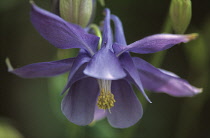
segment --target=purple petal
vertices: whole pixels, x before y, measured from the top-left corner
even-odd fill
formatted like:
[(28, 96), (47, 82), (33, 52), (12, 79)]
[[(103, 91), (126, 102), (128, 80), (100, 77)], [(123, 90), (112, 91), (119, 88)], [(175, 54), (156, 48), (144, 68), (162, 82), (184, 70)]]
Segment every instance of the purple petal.
[(139, 78), (138, 71), (134, 64), (132, 59), (130, 55), (128, 53), (124, 53), (119, 57), (120, 59), (120, 61), (123, 67), (127, 72), (132, 80), (134, 80), (131, 82), (134, 82), (138, 88), (147, 100), (148, 102), (152, 103), (146, 94), (142, 85), (141, 78)]
[(196, 38), (197, 36), (196, 34), (182, 35), (164, 34), (158, 34), (150, 36), (149, 36), (133, 43), (125, 47), (123, 46), (118, 45), (116, 49), (115, 48), (115, 52), (119, 55), (126, 51), (128, 51), (136, 53), (145, 54), (150, 53), (154, 53), (160, 51), (162, 51), (171, 47), (182, 42), (186, 43), (187, 42), (191, 40)]
[(62, 94), (69, 88), (70, 88), (73, 83), (78, 80), (83, 78), (87, 77), (87, 76), (83, 74), (83, 71), (86, 66), (86, 65), (81, 68), (81, 66), (90, 61), (90, 59), (88, 55), (85, 53), (83, 52), (79, 54), (75, 59), (70, 72), (68, 79), (68, 81), (64, 89), (61, 94)]
[(133, 60), (136, 66), (139, 70), (139, 74), (143, 84), (144, 88), (145, 88), (152, 91), (159, 92), (163, 92), (173, 96), (181, 97), (184, 96), (192, 96), (201, 92), (202, 90), (191, 85), (185, 80), (180, 78), (176, 75), (170, 72), (166, 71), (160, 70), (156, 68), (147, 62), (139, 58), (133, 58)]
[(99, 92), (98, 84), (96, 80), (92, 78), (87, 78), (78, 81), (74, 84), (68, 93), (64, 98), (62, 101), (62, 105), (61, 106), (63, 114), (64, 114), (69, 121), (78, 125), (87, 125), (91, 123), (93, 121), (95, 108), (96, 102), (97, 97)]
[(99, 38), (93, 35), (89, 34), (88, 34), (81, 28), (80, 27), (67, 22), (58, 16), (40, 8), (34, 4), (32, 2), (31, 19), (32, 23), (39, 33), (47, 40), (52, 44), (58, 48), (65, 49), (76, 48), (80, 48), (85, 49), (91, 53), (93, 55), (97, 48), (98, 44)]
[(88, 64), (85, 70), (84, 71), (85, 74), (92, 77), (100, 79), (113, 80), (124, 78), (126, 75), (121, 66), (118, 59), (113, 52), (111, 52), (107, 47), (103, 47), (97, 52), (99, 53), (96, 53)]
[(138, 99), (133, 91), (131, 86), (129, 85), (127, 81), (123, 80), (112, 81), (112, 92), (114, 95), (116, 101), (114, 107), (111, 108), (111, 113), (107, 112), (107, 115), (109, 123), (114, 127), (119, 128), (126, 128), (131, 126), (138, 122), (140, 118), (141, 118), (143, 114), (143, 110), (141, 105)]
[(70, 71), (71, 68), (74, 60), (76, 58), (68, 58), (70, 59), (65, 59), (56, 61), (48, 62), (43, 62), (31, 64), (13, 70), (9, 70), (9, 72), (10, 72), (21, 77), (26, 78), (46, 77), (50, 77), (64, 73), (68, 71)]
[(89, 77), (90, 76), (85, 75), (83, 72), (87, 65), (86, 63), (82, 65), (81, 65), (79, 69), (75, 72), (71, 79), (68, 78), (67, 84), (66, 85), (61, 93), (62, 96), (68, 89), (70, 89), (73, 84), (79, 80)]
[(92, 121), (97, 121), (102, 119), (106, 117), (106, 113), (107, 114), (105, 110), (97, 108), (99, 107), (97, 106), (95, 107), (94, 120)]
[(113, 15), (111, 15), (111, 19), (113, 20), (115, 28), (115, 42), (123, 45), (127, 45), (126, 42), (123, 28), (122, 24), (120, 20), (117, 16)]

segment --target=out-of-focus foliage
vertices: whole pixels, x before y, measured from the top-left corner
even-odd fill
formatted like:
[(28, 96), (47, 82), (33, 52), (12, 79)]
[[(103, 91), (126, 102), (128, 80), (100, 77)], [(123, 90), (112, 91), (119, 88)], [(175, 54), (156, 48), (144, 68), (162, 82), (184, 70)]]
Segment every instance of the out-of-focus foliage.
[(14, 0), (1, 0), (0, 3), (0, 12), (11, 10), (21, 2), (21, 0), (20, 1)]
[(23, 137), (13, 126), (6, 122), (6, 120), (2, 120), (1, 118), (0, 123), (0, 138), (23, 138)]

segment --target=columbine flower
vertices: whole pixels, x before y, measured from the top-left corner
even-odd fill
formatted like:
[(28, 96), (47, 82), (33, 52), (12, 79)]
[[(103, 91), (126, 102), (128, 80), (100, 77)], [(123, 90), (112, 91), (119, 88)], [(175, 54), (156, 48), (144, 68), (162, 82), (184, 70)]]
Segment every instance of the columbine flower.
[[(63, 93), (68, 90), (68, 92), (62, 102), (62, 112), (70, 121), (78, 125), (87, 125), (92, 122), (94, 118), (98, 119), (102, 117), (107, 116), (109, 122), (113, 127), (122, 128), (128, 127), (136, 123), (142, 116), (143, 112), (141, 104), (137, 98), (131, 86), (131, 83), (135, 84), (142, 93), (147, 99), (150, 102), (144, 91), (144, 87), (149, 90), (160, 92), (164, 92), (174, 96), (192, 96), (200, 92), (200, 90), (192, 86), (186, 81), (171, 73), (154, 67), (145, 61), (139, 58), (131, 58), (128, 52), (133, 52), (143, 54), (157, 52), (171, 47), (176, 44), (183, 42), (187, 42), (195, 37), (192, 35), (183, 35), (161, 34), (150, 36), (135, 42), (129, 45), (126, 45), (122, 25), (118, 18), (110, 13), (108, 9), (105, 10), (106, 16), (104, 21), (102, 45), (100, 49), (97, 49), (99, 41), (99, 37), (87, 33), (80, 27), (65, 21), (61, 18), (32, 4), (31, 16), (31, 20), (34, 26), (43, 37), (56, 47), (62, 49), (79, 48), (81, 49), (77, 57), (56, 61), (31, 64), (17, 69), (9, 68), (9, 71), (21, 77), (27, 78), (44, 77), (49, 77), (61, 74), (70, 71), (67, 84), (63, 91)], [(115, 24), (115, 35), (114, 40), (115, 44), (113, 45), (110, 23), (111, 18)]]

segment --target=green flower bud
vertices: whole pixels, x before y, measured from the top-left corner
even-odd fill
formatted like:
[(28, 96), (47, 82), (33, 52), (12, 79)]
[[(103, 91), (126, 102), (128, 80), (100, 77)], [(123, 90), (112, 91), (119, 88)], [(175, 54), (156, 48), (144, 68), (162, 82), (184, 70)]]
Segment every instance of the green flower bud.
[(183, 34), (186, 30), (189, 24), (191, 19), (192, 11), (191, 0), (173, 0), (171, 1), (170, 12), (170, 16), (172, 24), (174, 31), (178, 34)]
[(77, 24), (83, 27), (85, 27), (89, 24), (91, 19), (94, 14), (93, 11), (94, 13), (95, 4), (95, 0), (60, 0), (60, 16), (67, 21), (73, 23)]

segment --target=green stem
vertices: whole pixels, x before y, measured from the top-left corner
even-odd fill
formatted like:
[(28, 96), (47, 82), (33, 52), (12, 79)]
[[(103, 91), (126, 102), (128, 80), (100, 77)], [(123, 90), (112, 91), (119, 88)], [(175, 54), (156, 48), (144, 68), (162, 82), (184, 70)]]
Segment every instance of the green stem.
[(99, 3), (102, 4), (100, 5), (104, 7), (105, 5), (105, 1), (103, 0), (99, 0)]
[(99, 27), (95, 24), (91, 24), (90, 27), (90, 29), (94, 29), (92, 30), (96, 33), (94, 34), (100, 38), (98, 46), (98, 49), (101, 49), (102, 39), (102, 35)]

